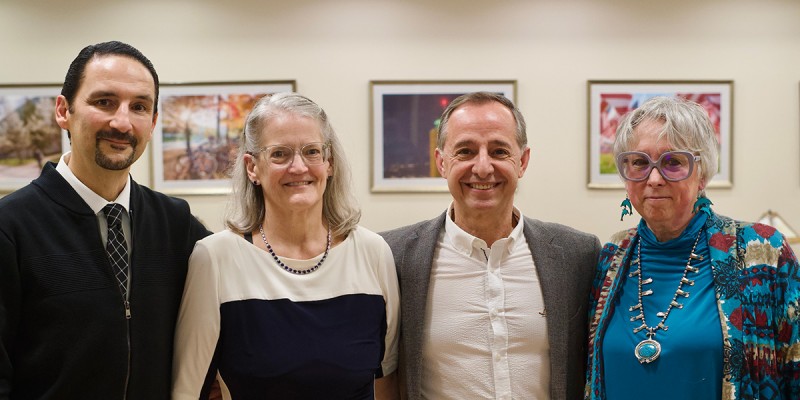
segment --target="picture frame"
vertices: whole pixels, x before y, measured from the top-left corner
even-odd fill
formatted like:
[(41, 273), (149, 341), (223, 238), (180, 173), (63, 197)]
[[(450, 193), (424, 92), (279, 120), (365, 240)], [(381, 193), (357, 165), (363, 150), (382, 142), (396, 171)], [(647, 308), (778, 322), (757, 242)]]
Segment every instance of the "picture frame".
[(587, 187), (595, 189), (612, 189), (623, 188), (624, 184), (617, 171), (613, 155), (613, 145), (617, 123), (624, 114), (634, 109), (649, 98), (657, 96), (677, 96), (698, 102), (708, 111), (714, 125), (720, 145), (719, 171), (707, 186), (713, 188), (731, 188), (733, 183), (732, 167), (733, 99), (733, 80), (714, 80), (660, 81), (656, 80), (628, 81), (602, 80), (590, 80), (587, 85), (588, 99), (588, 174)]
[(228, 194), (232, 188), (228, 174), (230, 165), (235, 161), (241, 135), (247, 115), (257, 100), (265, 95), (296, 90), (296, 82), (292, 80), (275, 81), (168, 83), (160, 84), (159, 115), (151, 143), (152, 176), (153, 188), (164, 193), (189, 195), (200, 194)]
[(62, 84), (43, 83), (41, 84), (12, 84), (0, 85), (0, 193), (10, 193), (26, 185), (39, 176), (46, 161), (58, 162), (63, 153), (69, 151), (69, 142), (66, 131), (59, 127), (55, 118), (55, 110), (56, 98), (60, 95)]
[(436, 167), (434, 154), (438, 129), (438, 120), (447, 105), (458, 96), (471, 92), (484, 91), (499, 93), (516, 103), (516, 80), (458, 81), (407, 81), (373, 80), (370, 84), (371, 101), (370, 105), (372, 149), (371, 192), (375, 193), (388, 192), (448, 192), (447, 181), (440, 176)]

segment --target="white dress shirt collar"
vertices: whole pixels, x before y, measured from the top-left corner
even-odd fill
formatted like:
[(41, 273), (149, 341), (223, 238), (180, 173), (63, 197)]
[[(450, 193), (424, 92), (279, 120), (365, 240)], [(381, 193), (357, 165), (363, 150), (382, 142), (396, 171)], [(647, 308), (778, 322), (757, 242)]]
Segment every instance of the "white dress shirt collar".
[[(453, 203), (451, 203), (447, 210), (447, 216), (445, 219), (445, 234), (456, 250), (470, 257), (476, 252), (489, 247), (485, 241), (472, 235), (465, 231), (453, 221), (452, 217), (453, 213)], [(513, 212), (517, 223), (508, 237), (500, 240), (508, 242), (505, 247), (505, 251), (509, 253), (514, 249), (515, 245), (521, 241), (525, 242), (523, 231), (523, 217), (520, 211), (514, 207)]]
[[(71, 151), (62, 155), (56, 167), (56, 171), (62, 176), (79, 195), (89, 206), (95, 214), (99, 213), (105, 205), (111, 203), (94, 192), (76, 177), (67, 164), (71, 155)], [(122, 205), (127, 212), (129, 212), (130, 201), (131, 179), (129, 174), (124, 188), (113, 202)]]

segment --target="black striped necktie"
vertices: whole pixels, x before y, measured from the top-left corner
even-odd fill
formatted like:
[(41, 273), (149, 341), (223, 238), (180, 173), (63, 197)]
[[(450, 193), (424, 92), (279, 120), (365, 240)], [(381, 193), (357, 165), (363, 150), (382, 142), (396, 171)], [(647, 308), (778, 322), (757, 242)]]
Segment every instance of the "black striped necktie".
[(107, 220), (108, 226), (108, 235), (106, 247), (108, 257), (115, 275), (119, 284), (123, 298), (127, 298), (128, 272), (129, 265), (127, 245), (122, 228), (122, 215), (124, 208), (120, 204), (112, 203), (105, 206), (103, 210)]

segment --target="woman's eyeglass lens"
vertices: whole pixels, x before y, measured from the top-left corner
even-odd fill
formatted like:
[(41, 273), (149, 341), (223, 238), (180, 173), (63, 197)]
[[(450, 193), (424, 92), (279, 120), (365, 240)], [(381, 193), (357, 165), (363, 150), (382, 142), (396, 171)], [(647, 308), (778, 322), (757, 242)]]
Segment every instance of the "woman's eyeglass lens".
[(671, 151), (663, 153), (655, 162), (646, 153), (640, 152), (624, 152), (619, 154), (616, 159), (617, 168), (623, 178), (630, 181), (644, 181), (648, 178), (653, 168), (657, 169), (665, 180), (674, 182), (686, 179), (692, 174), (695, 161), (699, 161), (700, 157), (685, 151)]
[[(296, 149), (283, 145), (268, 146), (260, 150), (267, 158), (270, 163), (279, 166), (287, 166), (294, 160)], [(318, 165), (324, 163), (327, 159), (327, 149), (328, 145), (324, 143), (309, 143), (302, 146), (299, 150), (299, 152), (306, 165)]]

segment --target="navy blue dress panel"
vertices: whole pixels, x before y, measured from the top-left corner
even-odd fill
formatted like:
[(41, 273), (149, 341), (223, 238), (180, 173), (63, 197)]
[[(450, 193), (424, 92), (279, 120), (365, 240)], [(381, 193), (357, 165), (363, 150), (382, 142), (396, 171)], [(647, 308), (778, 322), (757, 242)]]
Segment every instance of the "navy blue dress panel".
[(251, 299), (222, 303), (221, 308), (221, 327), (217, 356), (219, 372), (231, 393), (233, 399), (374, 399), (373, 379), (382, 376), (381, 363), (385, 351), (386, 315), (384, 298), (380, 295), (352, 294), (324, 300), (296, 302), (286, 299), (269, 300)]

